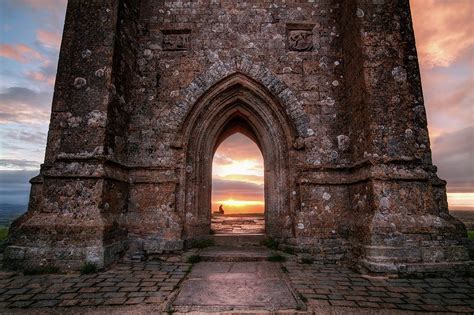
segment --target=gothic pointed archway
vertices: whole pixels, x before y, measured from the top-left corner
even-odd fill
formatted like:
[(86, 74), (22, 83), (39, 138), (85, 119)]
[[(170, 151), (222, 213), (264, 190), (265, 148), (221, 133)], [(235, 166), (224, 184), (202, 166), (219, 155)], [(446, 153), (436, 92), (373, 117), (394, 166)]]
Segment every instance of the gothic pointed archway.
[(183, 170), (185, 179), (178, 197), (178, 205), (184, 215), (185, 220), (184, 235), (187, 239), (208, 235), (210, 231), (211, 213), (210, 209), (212, 184), (211, 173), (213, 155), (220, 143), (232, 133), (240, 132), (247, 136), (255, 142), (261, 150), (264, 161), (265, 213), (265, 228), (267, 236), (278, 238), (286, 238), (292, 236), (291, 194), (295, 191), (295, 183), (291, 182), (289, 162), (291, 141), (295, 136), (295, 130), (282, 107), (276, 100), (262, 85), (242, 74), (236, 73), (217, 83), (199, 99), (188, 115), (182, 130), (183, 142), (183, 147), (187, 149), (185, 153), (186, 165)]

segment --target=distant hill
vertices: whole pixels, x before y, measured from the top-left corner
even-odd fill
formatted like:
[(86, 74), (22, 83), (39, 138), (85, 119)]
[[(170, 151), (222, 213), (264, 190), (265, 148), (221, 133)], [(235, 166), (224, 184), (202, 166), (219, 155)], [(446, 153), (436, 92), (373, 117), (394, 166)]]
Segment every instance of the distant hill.
[(474, 230), (474, 210), (450, 210), (450, 214), (452, 215), (461, 221), (465, 224), (467, 229), (470, 230)]
[(15, 204), (0, 204), (0, 227), (8, 227), (13, 220), (14, 220), (21, 215), (26, 212), (27, 208), (26, 204), (21, 205)]

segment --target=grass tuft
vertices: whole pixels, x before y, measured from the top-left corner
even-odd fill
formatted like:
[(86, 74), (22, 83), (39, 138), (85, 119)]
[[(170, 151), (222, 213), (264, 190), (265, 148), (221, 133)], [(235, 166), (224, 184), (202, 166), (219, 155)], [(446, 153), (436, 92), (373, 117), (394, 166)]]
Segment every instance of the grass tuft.
[(267, 260), (267, 261), (274, 262), (282, 262), (286, 261), (286, 258), (284, 256), (277, 254), (273, 254), (273, 255), (268, 257)]
[(305, 264), (312, 264), (314, 261), (314, 259), (310, 257), (302, 257), (301, 260), (302, 263)]
[(201, 261), (201, 256), (199, 255), (192, 255), (188, 257), (187, 262), (192, 264), (197, 263)]
[(299, 293), (299, 296), (302, 301), (306, 303), (308, 300), (303, 294)]
[(200, 249), (212, 246), (214, 246), (214, 240), (210, 239), (205, 239), (201, 240), (197, 240), (193, 241), (192, 246), (190, 247), (194, 248), (198, 248)]
[(270, 249), (277, 250), (279, 245), (279, 242), (272, 238), (266, 238), (262, 243), (263, 246), (265, 246)]
[(25, 269), (23, 272), (24, 275), (33, 275), (52, 274), (59, 273), (59, 268), (55, 266), (50, 266), (45, 266), (30, 268)]
[(284, 252), (291, 255), (295, 255), (295, 251), (294, 248), (286, 246), (285, 248), (284, 246), (283, 252)]
[(80, 273), (83, 274), (92, 274), (97, 273), (98, 269), (96, 264), (91, 262), (86, 262), (81, 268)]
[(3, 227), (1, 228), (0, 229), (0, 242), (4, 241), (7, 237), (8, 233), (8, 228)]
[(468, 237), (469, 239), (474, 240), (474, 230), (470, 230), (469, 232), (468, 230)]

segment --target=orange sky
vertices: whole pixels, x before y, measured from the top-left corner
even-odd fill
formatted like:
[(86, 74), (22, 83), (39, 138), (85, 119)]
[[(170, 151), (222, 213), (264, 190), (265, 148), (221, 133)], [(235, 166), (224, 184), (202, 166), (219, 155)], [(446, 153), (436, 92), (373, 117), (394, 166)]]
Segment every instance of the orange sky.
[(212, 210), (217, 211), (221, 203), (226, 213), (261, 213), (264, 211), (263, 160), (262, 154), (256, 144), (247, 137), (239, 133), (236, 133), (227, 138), (218, 148), (215, 154), (213, 162), (213, 169)]

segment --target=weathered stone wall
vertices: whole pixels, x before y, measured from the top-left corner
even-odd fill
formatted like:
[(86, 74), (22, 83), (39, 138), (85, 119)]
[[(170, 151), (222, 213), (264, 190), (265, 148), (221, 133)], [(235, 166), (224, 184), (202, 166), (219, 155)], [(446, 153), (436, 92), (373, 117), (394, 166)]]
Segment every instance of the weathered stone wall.
[(15, 224), (5, 258), (10, 262), (31, 264), (32, 252), (64, 268), (75, 268), (87, 259), (106, 265), (116, 259), (127, 247), (152, 253), (181, 249), (187, 240), (208, 236), (210, 223), (210, 165), (215, 146), (227, 133), (240, 130), (255, 140), (262, 150), (265, 161), (266, 229), (267, 235), (309, 252), (322, 261), (353, 261), (370, 272), (397, 272), (438, 271), (448, 268), (464, 271), (469, 267), (467, 252), (459, 243), (466, 233), (462, 224), (448, 215), (444, 182), (436, 178), (436, 168), (432, 165), (419, 72), (408, 1), (360, 0), (239, 1), (225, 0), (175, 1), (129, 0), (87, 1), (71, 0), (69, 4), (59, 66), (45, 163), (33, 189), (29, 212)]
[[(70, 1), (68, 5), (53, 103), (45, 162), (42, 166), (40, 178), (36, 179), (31, 195), (29, 212), (15, 223), (10, 235), (9, 241), (12, 245), (6, 249), (5, 259), (10, 266), (19, 268), (53, 264), (63, 269), (78, 269), (86, 261), (93, 262), (100, 266), (109, 264), (117, 259), (124, 250), (124, 233), (117, 229), (115, 214), (121, 211), (126, 200), (115, 199), (124, 194), (113, 194), (107, 199), (106, 192), (111, 186), (104, 162), (108, 154), (105, 144), (108, 114), (112, 96), (110, 91), (113, 80), (112, 73), (117, 25), (118, 4), (114, 1), (92, 1), (85, 3), (78, 1)], [(110, 205), (120, 207), (114, 210)]]

